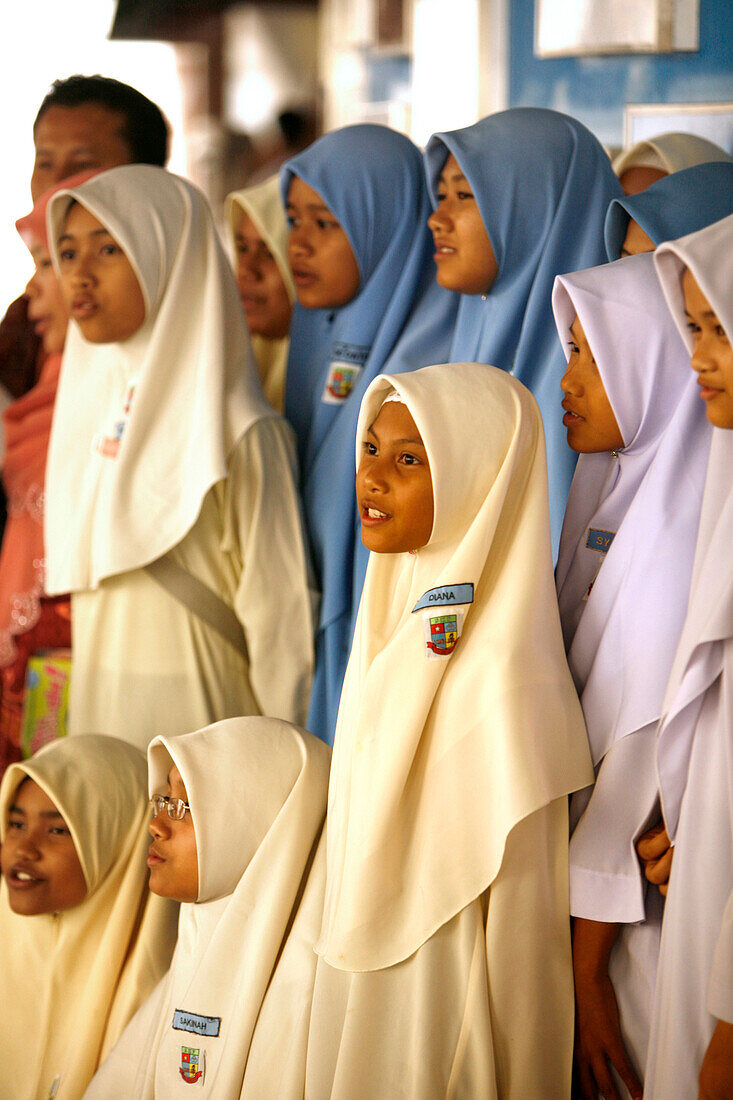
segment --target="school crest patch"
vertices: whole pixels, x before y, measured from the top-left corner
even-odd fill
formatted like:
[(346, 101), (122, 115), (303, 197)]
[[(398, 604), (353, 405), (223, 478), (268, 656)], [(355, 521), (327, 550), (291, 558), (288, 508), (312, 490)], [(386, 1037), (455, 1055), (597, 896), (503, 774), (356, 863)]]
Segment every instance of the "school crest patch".
[(426, 648), (426, 654), (429, 659), (438, 659), (450, 656), (455, 648), (461, 632), (462, 616), (456, 612), (434, 615), (426, 615), (424, 619)]
[(199, 1048), (194, 1048), (183, 1046), (181, 1048), (181, 1061), (179, 1069), (180, 1074), (184, 1081), (189, 1084), (196, 1084), (200, 1079), (203, 1084), (203, 1077), (205, 1065), (205, 1053)]
[(322, 398), (323, 403), (339, 405), (344, 402), (349, 396), (362, 369), (360, 365), (341, 361), (333, 361), (330, 366), (328, 375)]
[(93, 449), (105, 457), (116, 458), (129, 416), (136, 387), (136, 383), (131, 383), (128, 387), (124, 398), (122, 418), (116, 421), (108, 435), (101, 433), (95, 436), (93, 442)]

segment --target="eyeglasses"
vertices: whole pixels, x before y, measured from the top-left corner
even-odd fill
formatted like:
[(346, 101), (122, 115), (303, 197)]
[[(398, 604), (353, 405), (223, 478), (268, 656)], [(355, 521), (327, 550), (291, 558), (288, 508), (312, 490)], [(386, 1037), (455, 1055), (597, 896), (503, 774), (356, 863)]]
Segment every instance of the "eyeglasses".
[(174, 820), (182, 820), (186, 812), (190, 810), (190, 805), (181, 799), (160, 795), (153, 795), (150, 802), (154, 818), (162, 813), (164, 808), (167, 808), (168, 817)]

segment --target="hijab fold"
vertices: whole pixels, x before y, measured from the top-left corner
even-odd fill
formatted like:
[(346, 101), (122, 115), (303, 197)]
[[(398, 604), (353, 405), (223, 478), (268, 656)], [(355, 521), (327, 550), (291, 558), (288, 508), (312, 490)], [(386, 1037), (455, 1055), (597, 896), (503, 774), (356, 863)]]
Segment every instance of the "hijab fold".
[[(262, 183), (228, 194), (225, 204), (225, 216), (231, 239), (236, 248), (236, 234), (242, 213), (250, 218), (276, 263), (291, 305), (295, 302), (295, 287), (287, 259), (288, 227), (281, 200), (279, 178), (275, 175)], [(286, 372), (289, 349), (289, 336), (271, 339), (257, 334), (252, 334), (252, 344), (265, 394), (269, 401), (278, 412), (283, 412)]]
[[(694, 564), (688, 612), (671, 671), (660, 726), (657, 760), (664, 818), (669, 836), (674, 840), (686, 783), (696, 723), (706, 692), (723, 671), (730, 677), (730, 640), (733, 635), (733, 571), (730, 567), (730, 549), (733, 544), (733, 497), (730, 474), (733, 469), (733, 431), (714, 428)], [(733, 283), (733, 215), (700, 231), (664, 245), (655, 253), (655, 264), (669, 308), (689, 351), (693, 350), (692, 336), (687, 325), (681, 281), (685, 268), (689, 268), (720, 321), (730, 342), (733, 338), (733, 303), (730, 296)]]
[(498, 275), (487, 295), (462, 295), (450, 351), (451, 360), (478, 360), (512, 373), (530, 389), (543, 416), (547, 449), (553, 542), (556, 546), (576, 458), (566, 445), (564, 430), (557, 414), (564, 360), (556, 341), (551, 308), (551, 296), (554, 276), (605, 262), (603, 223), (610, 200), (623, 194), (601, 144), (579, 121), (555, 111), (534, 108), (514, 108), (488, 117), (464, 129), (432, 135), (424, 154), (432, 205), (437, 205), (438, 180), (448, 155), (453, 153), (474, 194), (498, 264)]
[[(276, 414), (264, 399), (230, 266), (220, 244), (204, 197), (190, 183), (160, 168), (136, 164), (105, 172), (79, 187), (61, 190), (50, 202), (47, 221), (54, 263), (59, 266), (57, 240), (72, 199), (94, 215), (120, 245), (138, 277), (147, 313), (141, 329), (123, 343), (96, 345), (86, 341), (73, 320), (67, 337), (49, 449), (45, 527), (47, 554), (47, 590), (52, 593), (95, 589), (103, 579), (147, 565), (177, 545), (194, 525), (208, 490), (225, 476), (231, 450), (256, 420)], [(119, 438), (113, 458), (104, 445)]]
[(605, 242), (609, 260), (619, 260), (629, 223), (632, 218), (656, 245), (694, 232), (733, 213), (733, 161), (723, 160), (696, 165), (672, 174), (656, 182), (640, 193), (613, 200), (608, 210), (605, 225)]
[[(458, 298), (435, 283), (432, 238), (426, 225), (430, 210), (419, 150), (403, 135), (379, 125), (355, 125), (331, 132), (284, 165), (281, 175), (284, 202), (293, 176), (298, 176), (321, 196), (349, 238), (360, 273), (360, 287), (354, 299), (337, 310), (307, 310), (297, 304), (294, 311), (284, 409), (298, 436), (306, 521), (322, 593), (315, 680), (308, 726), (331, 742), (341, 688), (367, 557), (360, 539), (353, 476), (350, 465), (360, 401), (373, 378), (385, 371), (401, 373), (447, 358)], [(358, 369), (352, 388), (340, 400), (323, 399), (332, 365)]]
[[(176, 764), (185, 785), (195, 830), (199, 875), (198, 902), (181, 906), (178, 945), (169, 971), (156, 992), (153, 1005), (142, 1008), (90, 1090), (88, 1098), (106, 1097), (120, 1066), (128, 1065), (128, 1092), (138, 1100), (189, 1095), (190, 1086), (181, 1076), (183, 1047), (199, 1051), (204, 1098), (240, 1097), (255, 1028), (286, 942), (290, 935), (300, 949), (288, 958), (297, 988), (287, 988), (280, 1010), (288, 1017), (312, 987), (316, 959), (310, 943), (300, 943), (299, 906), (324, 822), (330, 755), (328, 748), (307, 732), (282, 721), (257, 717), (228, 719), (191, 734), (154, 739), (148, 749), (150, 793), (164, 791), (171, 766)], [(216, 1022), (203, 1035), (185, 1021), (192, 1017)]]
[[(567, 355), (570, 326), (577, 315), (584, 330), (625, 443), (620, 451), (580, 455), (568, 502), (556, 578), (569, 663), (582, 700), (594, 762), (598, 763), (615, 741), (658, 720), (673, 657), (685, 617), (711, 434), (689, 367), (689, 360), (655, 278), (653, 256), (644, 253), (592, 270), (558, 278), (553, 298), (558, 333)], [(591, 533), (602, 531), (613, 537), (607, 552), (599, 553)], [(642, 652), (644, 673), (638, 674)]]
[[(392, 386), (412, 414), (427, 450), (434, 489), (435, 520), (429, 543), (415, 554), (371, 554), (339, 712), (330, 789), (326, 905), (318, 952), (330, 966), (347, 971), (374, 971), (405, 960), (447, 922), (489, 887), (500, 867), (508, 832), (530, 813), (590, 781), (592, 775), (580, 708), (564, 657), (551, 566), (545, 456), (541, 420), (532, 396), (515, 378), (484, 364), (449, 364), (374, 380), (362, 402), (357, 434), (357, 463), (367, 430)], [(447, 656), (429, 657), (435, 616), (458, 619), (456, 647)]]

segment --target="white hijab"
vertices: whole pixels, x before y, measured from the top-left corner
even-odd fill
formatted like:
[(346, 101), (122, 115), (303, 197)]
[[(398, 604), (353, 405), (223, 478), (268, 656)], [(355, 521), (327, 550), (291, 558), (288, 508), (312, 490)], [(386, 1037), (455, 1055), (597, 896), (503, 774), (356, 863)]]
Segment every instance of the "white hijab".
[[(689, 368), (689, 359), (660, 291), (651, 253), (557, 279), (552, 301), (559, 335), (569, 357), (569, 329), (578, 314), (626, 445), (617, 453), (580, 454), (568, 499), (557, 569), (560, 608), (570, 667), (581, 696), (594, 763), (598, 763), (614, 742), (658, 719), (672, 661), (685, 616), (711, 432)], [(594, 548), (598, 531), (614, 537), (606, 554)], [(590, 594), (583, 598), (597, 572)]]
[[(733, 645), (733, 571), (730, 558), (733, 545), (733, 431), (714, 428), (694, 566), (688, 613), (673, 665), (665, 698), (659, 739), (658, 766), (664, 818), (670, 838), (675, 837), (694, 736), (695, 725), (705, 693), (725, 668), (726, 677), (733, 677)], [(689, 268), (722, 324), (729, 340), (733, 339), (733, 215), (677, 241), (663, 244), (655, 255), (655, 262), (665, 296), (690, 353), (694, 345), (685, 314), (681, 282), (685, 267)]]
[[(128, 1063), (127, 1094), (137, 1099), (189, 1095), (189, 1085), (180, 1074), (183, 1046), (199, 1050), (204, 1098), (239, 1098), (255, 1026), (286, 938), (290, 932), (325, 817), (330, 749), (312, 735), (283, 721), (261, 717), (228, 719), (186, 736), (154, 739), (148, 750), (150, 794), (163, 791), (172, 763), (176, 764), (186, 787), (195, 830), (199, 873), (198, 902), (181, 906), (178, 943), (171, 967), (152, 1000), (135, 1019), (113, 1054), (114, 1062)], [(302, 951), (303, 988), (308, 989), (308, 968), (314, 975), (316, 959), (310, 943)], [(110, 1079), (103, 1070), (88, 1096), (109, 1096)], [(197, 1034), (192, 1019), (211, 1034)], [(295, 980), (292, 1000), (301, 992)], [(283, 1013), (294, 1009), (283, 1002)]]
[[(430, 542), (415, 554), (371, 554), (339, 711), (329, 801), (327, 892), (322, 935), (317, 950), (331, 967), (362, 972), (391, 966), (412, 955), (428, 938), (489, 887), (500, 867), (506, 839), (514, 825), (549, 802), (587, 784), (592, 776), (581, 712), (564, 657), (552, 573), (544, 438), (539, 410), (527, 388), (505, 372), (483, 364), (449, 364), (374, 380), (363, 398), (356, 437), (358, 464), (365, 435), (392, 386), (408, 407), (425, 443), (432, 473), (435, 516)], [(456, 614), (460, 636), (453, 654), (429, 659), (430, 617)]]
[[(58, 268), (57, 240), (72, 198), (94, 215), (119, 243), (137, 275), (146, 305), (146, 318), (140, 330), (124, 343), (97, 345), (88, 343), (72, 320), (66, 342), (49, 449), (45, 507), (46, 589), (50, 594), (96, 588), (102, 579), (147, 565), (176, 546), (193, 526), (208, 490), (227, 475), (227, 461), (236, 443), (257, 419), (275, 414), (263, 396), (233, 277), (204, 197), (190, 183), (158, 167), (131, 165), (103, 173), (77, 188), (60, 191), (50, 202), (47, 216), (50, 247)], [(121, 423), (125, 425), (116, 458), (100, 454), (96, 442)]]
[(644, 167), (657, 168), (669, 174), (703, 163), (718, 161), (729, 161), (733, 159), (721, 147), (710, 141), (695, 134), (683, 132), (667, 132), (639, 142), (619, 154), (613, 161), (613, 168), (618, 177), (631, 168), (636, 167)]
[[(225, 218), (232, 242), (236, 250), (236, 236), (242, 212), (249, 216), (276, 262), (291, 304), (295, 303), (295, 286), (287, 258), (287, 243), (289, 231), (281, 196), (279, 177), (275, 175), (264, 182), (229, 194), (225, 202)], [(285, 381), (289, 346), (289, 336), (273, 339), (254, 334), (252, 341), (265, 393), (271, 404), (279, 411), (283, 411)]]
[(26, 762), (10, 765), (0, 788), (0, 835), (5, 836), (9, 809), (19, 785), (29, 776), (57, 806), (70, 830), (89, 891), (81, 904), (63, 912), (28, 917), (12, 913), (4, 880), (0, 892), (0, 1002), (3, 1006), (2, 1095), (32, 1100), (46, 1100), (58, 1075), (59, 1098), (74, 1100), (81, 1095), (99, 1063), (168, 966), (174, 946), (177, 905), (149, 894), (146, 861), (150, 815), (147, 795), (145, 759), (135, 747), (111, 737), (82, 735), (52, 743)]

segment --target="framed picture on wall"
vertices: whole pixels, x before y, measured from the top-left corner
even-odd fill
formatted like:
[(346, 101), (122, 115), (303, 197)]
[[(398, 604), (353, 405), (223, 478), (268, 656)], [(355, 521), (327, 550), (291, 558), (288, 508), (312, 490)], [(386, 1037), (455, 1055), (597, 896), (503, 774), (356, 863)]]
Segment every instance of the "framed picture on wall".
[(535, 55), (545, 58), (564, 56), (604, 55), (636, 53), (664, 53), (682, 50), (697, 50), (699, 45), (699, 0), (599, 0), (535, 0)]
[(627, 105), (624, 112), (624, 147), (627, 148), (636, 143), (663, 133), (674, 132), (694, 133), (711, 141), (720, 146), (733, 157), (733, 103), (715, 103), (711, 104), (635, 104)]

